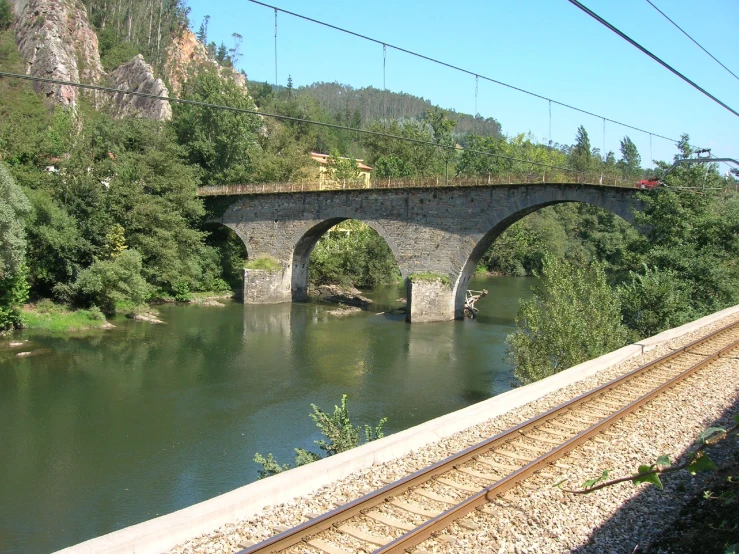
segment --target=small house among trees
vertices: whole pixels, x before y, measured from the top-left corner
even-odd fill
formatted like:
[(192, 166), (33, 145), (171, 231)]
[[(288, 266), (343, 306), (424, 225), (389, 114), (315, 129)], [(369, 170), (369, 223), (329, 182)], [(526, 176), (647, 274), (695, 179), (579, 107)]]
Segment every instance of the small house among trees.
[(311, 158), (317, 163), (318, 177), (321, 190), (328, 190), (336, 188), (343, 188), (347, 183), (360, 184), (367, 189), (370, 185), (371, 172), (373, 168), (363, 163), (363, 159), (356, 159), (339, 156), (336, 152), (329, 155), (311, 152)]

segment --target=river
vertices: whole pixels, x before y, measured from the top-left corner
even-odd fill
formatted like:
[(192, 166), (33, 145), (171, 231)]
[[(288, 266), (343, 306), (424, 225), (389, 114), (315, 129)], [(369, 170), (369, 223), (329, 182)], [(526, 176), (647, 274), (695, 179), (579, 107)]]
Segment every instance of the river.
[(294, 446), (317, 450), (312, 441), (320, 437), (309, 415), (312, 402), (331, 412), (345, 392), (353, 422), (373, 425), (385, 415), (387, 435), (480, 401), (510, 389), (513, 375), (505, 359), (505, 337), (512, 331), (519, 298), (530, 296), (531, 279), (505, 277), (473, 279), (471, 289), (487, 288), (491, 294), (479, 302), (480, 314), (476, 320), (408, 325), (402, 315), (374, 315), (405, 294), (401, 286), (384, 287), (369, 295), (376, 301), (368, 312), (341, 318), (326, 315), (331, 306), (315, 303), (248, 306), (230, 301), (225, 308), (175, 305), (159, 306), (164, 326), (117, 319), (116, 329), (55, 336), (27, 331), (15, 334), (11, 340), (26, 339), (36, 355), (19, 359), (3, 345), (0, 357), (0, 552), (36, 554), (53, 551), (202, 501), (256, 480), (255, 452), (272, 453), (281, 463), (292, 462)]

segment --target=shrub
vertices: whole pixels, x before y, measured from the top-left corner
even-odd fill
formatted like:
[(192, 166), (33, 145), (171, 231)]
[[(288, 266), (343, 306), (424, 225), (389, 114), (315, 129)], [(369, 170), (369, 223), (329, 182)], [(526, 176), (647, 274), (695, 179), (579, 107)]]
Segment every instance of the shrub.
[[(334, 414), (328, 414), (315, 404), (311, 404), (313, 412), (310, 416), (326, 438), (314, 442), (328, 457), (349, 450), (360, 445), (360, 428), (356, 427), (351, 423), (347, 405), (347, 395), (343, 394), (340, 406), (334, 406)], [(260, 479), (271, 476), (291, 468), (290, 464), (280, 464), (276, 461), (271, 453), (265, 457), (258, 453), (255, 456), (254, 461), (263, 467), (258, 471)], [(388, 418), (381, 418), (375, 428), (365, 425), (363, 431), (365, 442), (369, 442), (384, 436), (383, 427)], [(295, 448), (296, 455), (294, 465), (296, 467), (321, 459), (321, 455), (301, 448)]]
[(267, 255), (263, 255), (248, 261), (245, 265), (245, 269), (254, 269), (265, 270), (271, 273), (278, 273), (282, 268), (281, 263), (273, 257)]
[(80, 273), (73, 286), (79, 301), (84, 304), (98, 306), (105, 314), (115, 314), (117, 304), (128, 304), (139, 305), (144, 303), (149, 297), (151, 293), (150, 287), (141, 275), (142, 265), (141, 255), (135, 250), (129, 248), (113, 259), (107, 260), (97, 260), (91, 266)]
[(603, 266), (597, 263), (581, 265), (571, 264), (545, 256), (542, 272), (539, 276), (541, 281), (531, 300), (522, 302), (516, 320), (516, 331), (507, 338), (508, 354), (514, 368), (514, 374), (520, 383), (528, 384), (623, 346), (626, 341), (626, 330), (621, 323), (619, 295), (607, 284)]

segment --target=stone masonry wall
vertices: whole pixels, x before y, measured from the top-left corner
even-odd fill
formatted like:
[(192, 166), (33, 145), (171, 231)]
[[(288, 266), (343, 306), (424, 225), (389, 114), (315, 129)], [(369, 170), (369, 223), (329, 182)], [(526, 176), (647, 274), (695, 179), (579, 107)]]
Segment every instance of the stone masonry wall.
[[(499, 235), (515, 221), (544, 206), (571, 201), (584, 202), (606, 209), (633, 223), (633, 211), (640, 207), (635, 197), (637, 190), (589, 185), (543, 184), (453, 188), (374, 189), (237, 196), (219, 221), (234, 230), (244, 241), (250, 257), (267, 254), (281, 261), (287, 269), (282, 279), (289, 284), (294, 298), (298, 298), (307, 285), (308, 258), (315, 243), (326, 230), (340, 221), (350, 218), (362, 221), (374, 229), (385, 239), (394, 255), (404, 278), (413, 273), (431, 272), (449, 277), (452, 284), (452, 305), (457, 318), (462, 316), (464, 289), (478, 261)], [(439, 314), (439, 319), (447, 319), (446, 315)]]

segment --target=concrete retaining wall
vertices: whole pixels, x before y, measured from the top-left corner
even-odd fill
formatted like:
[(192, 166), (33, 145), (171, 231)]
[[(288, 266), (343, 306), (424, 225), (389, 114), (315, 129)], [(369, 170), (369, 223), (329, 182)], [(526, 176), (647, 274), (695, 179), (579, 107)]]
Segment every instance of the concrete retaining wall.
[(739, 311), (738, 305), (625, 347), (532, 384), (512, 390), (468, 407), (346, 452), (245, 486), (196, 505), (61, 550), (57, 554), (157, 554), (195, 537), (215, 530), (223, 525), (250, 517), (269, 505), (284, 503), (298, 496), (307, 495), (323, 486), (343, 478), (356, 471), (400, 457), (412, 451), (509, 411), (651, 349)]

